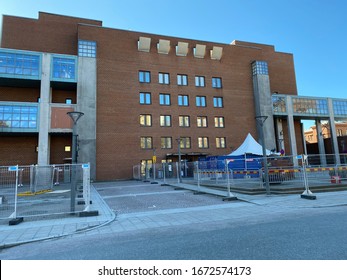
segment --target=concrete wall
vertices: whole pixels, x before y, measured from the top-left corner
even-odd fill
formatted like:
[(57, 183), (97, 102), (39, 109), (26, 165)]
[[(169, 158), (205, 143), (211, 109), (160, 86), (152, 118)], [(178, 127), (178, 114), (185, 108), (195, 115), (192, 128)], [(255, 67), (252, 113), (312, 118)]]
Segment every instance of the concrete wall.
[(95, 180), (96, 174), (96, 126), (97, 122), (96, 117), (97, 92), (96, 91), (97, 79), (96, 58), (79, 57), (78, 64), (78, 76), (77, 99), (77, 111), (85, 113), (84, 114), (77, 123), (77, 131), (79, 143), (78, 163), (85, 163), (89, 162), (91, 165), (91, 178)]

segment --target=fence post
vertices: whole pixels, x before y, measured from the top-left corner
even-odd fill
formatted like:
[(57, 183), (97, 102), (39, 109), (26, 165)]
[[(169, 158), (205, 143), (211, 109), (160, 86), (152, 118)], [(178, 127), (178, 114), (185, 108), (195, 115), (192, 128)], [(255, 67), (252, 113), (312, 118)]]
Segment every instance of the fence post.
[(16, 177), (15, 182), (15, 193), (14, 208), (14, 212), (8, 217), (13, 219), (9, 221), (9, 225), (16, 225), (22, 222), (23, 221), (23, 217), (18, 218), (17, 215), (17, 204), (18, 188), (18, 184), (19, 166), (17, 165), (15, 166), (11, 166), (9, 167), (9, 171), (14, 171), (16, 172), (15, 177)]
[(32, 165), (34, 164), (30, 165), (30, 190), (33, 194), (34, 190), (34, 178), (35, 177), (34, 173), (35, 175), (34, 170), (34, 165)]
[(98, 210), (92, 211), (90, 211), (91, 198), (90, 191), (90, 163), (86, 163), (88, 164), (82, 164), (83, 178), (83, 197), (86, 206), (84, 210), (81, 212), (79, 214), (80, 217), (93, 216), (98, 216), (99, 213)]
[(197, 165), (197, 184), (198, 192), (200, 192), (200, 172), (198, 164)]
[(316, 199), (316, 196), (312, 194), (313, 193), (309, 190), (309, 186), (308, 183), (306, 167), (307, 155), (301, 155), (297, 157), (297, 159), (301, 159), (302, 161), (303, 174), (304, 180), (305, 191), (301, 194), (301, 198), (309, 199), (313, 200)]
[(233, 200), (237, 200), (237, 197), (233, 194), (231, 192), (230, 180), (229, 176), (230, 176), (228, 164), (227, 160), (225, 160), (226, 171), (227, 179), (227, 190), (228, 194), (227, 198), (222, 199), (225, 200), (229, 200), (227, 201)]
[(168, 184), (166, 182), (166, 164), (168, 164), (164, 162), (162, 163), (163, 177), (163, 185), (164, 185)]

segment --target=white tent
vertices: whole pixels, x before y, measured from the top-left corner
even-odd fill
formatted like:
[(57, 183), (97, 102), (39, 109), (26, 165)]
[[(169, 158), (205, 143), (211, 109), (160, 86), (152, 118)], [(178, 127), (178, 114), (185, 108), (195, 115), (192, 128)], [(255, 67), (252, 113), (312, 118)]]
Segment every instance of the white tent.
[[(239, 147), (238, 149), (227, 155), (228, 156), (239, 156), (247, 154), (251, 154), (263, 156), (262, 146), (254, 139), (250, 133), (248, 133), (248, 134), (244, 141)], [(270, 156), (271, 152), (270, 150), (266, 150), (266, 154)]]

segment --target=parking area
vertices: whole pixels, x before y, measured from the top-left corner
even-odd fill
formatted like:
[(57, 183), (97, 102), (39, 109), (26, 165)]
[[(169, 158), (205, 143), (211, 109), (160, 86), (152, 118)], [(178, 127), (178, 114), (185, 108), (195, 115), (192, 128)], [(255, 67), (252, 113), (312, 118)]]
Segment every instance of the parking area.
[[(93, 184), (96, 189), (111, 209), (113, 209), (116, 213), (121, 214), (139, 212), (144, 212), (168, 209), (184, 208), (222, 204), (229, 203), (222, 200), (222, 197), (206, 194), (195, 194), (193, 191), (181, 189), (175, 189), (175, 187), (169, 186), (163, 186), (159, 184), (152, 184), (148, 182), (136, 181), (131, 181), (107, 182)], [(241, 202), (235, 201), (232, 203), (239, 203)]]

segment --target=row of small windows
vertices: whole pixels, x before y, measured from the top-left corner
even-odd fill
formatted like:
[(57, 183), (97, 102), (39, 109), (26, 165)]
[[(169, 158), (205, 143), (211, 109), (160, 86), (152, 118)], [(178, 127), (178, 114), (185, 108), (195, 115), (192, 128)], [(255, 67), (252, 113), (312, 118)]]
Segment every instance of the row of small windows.
[(19, 75), (23, 75), (36, 77), (39, 76), (40, 62), (40, 55), (34, 55), (18, 53), (14, 53), (1, 51), (0, 54), (0, 73), (2, 74)]
[[(152, 115), (148, 114), (141, 114), (139, 118), (139, 121), (141, 126), (150, 127), (152, 126)], [(160, 115), (159, 123), (161, 127), (171, 127), (172, 125), (172, 116), (170, 115)], [(191, 123), (190, 116), (186, 115), (181, 115), (178, 119), (179, 127), (190, 127)], [(197, 116), (196, 121), (197, 127), (203, 128), (208, 127), (208, 117), (206, 116)], [(219, 128), (224, 128), (225, 124), (224, 117), (219, 116), (215, 116), (217, 117), (214, 117), (214, 127)]]
[[(41, 70), (40, 63), (40, 55), (36, 54), (32, 54), (17, 52), (0, 51), (0, 74), (4, 74), (14, 76), (28, 76), (34, 79), (39, 79)], [(51, 78), (55, 80), (76, 80), (76, 58), (71, 58), (59, 56), (53, 56), (52, 61), (52, 71)]]
[(38, 107), (36, 106), (9, 105), (8, 105), (0, 105), (0, 127), (5, 128), (17, 128), (36, 129), (38, 122), (37, 118), (38, 112)]
[[(148, 136), (144, 136), (140, 138), (140, 145), (141, 149), (153, 149), (153, 138)], [(172, 137), (161, 137), (161, 148), (164, 149), (172, 149), (173, 147), (173, 142)], [(192, 147), (191, 138), (189, 137), (180, 137), (180, 148), (183, 149), (191, 149)], [(198, 137), (197, 141), (198, 147), (198, 148), (203, 149), (208, 149), (210, 145), (209, 144), (209, 137)], [(216, 137), (215, 140), (215, 144), (218, 149), (226, 148), (226, 138), (224, 137)]]
[[(148, 105), (152, 104), (152, 97), (151, 93), (140, 92), (140, 104), (144, 105)], [(165, 106), (170, 106), (171, 104), (171, 94), (161, 93), (159, 95), (159, 104)], [(206, 96), (196, 96), (195, 99), (195, 105), (198, 107), (207, 107), (207, 105)], [(178, 106), (189, 106), (189, 96), (187, 95), (178, 95)], [(213, 106), (216, 108), (222, 108), (223, 106), (223, 98), (221, 97), (213, 97)]]
[[(151, 83), (151, 73), (148, 71), (139, 71), (139, 82), (142, 83)], [(158, 75), (158, 80), (159, 84), (170, 84), (170, 74), (168, 73), (164, 73), (160, 72)], [(188, 84), (188, 75), (182, 74), (177, 74), (177, 85), (182, 86), (187, 86)], [(204, 87), (206, 86), (205, 81), (205, 77), (203, 76), (195, 76), (195, 86), (198, 87)], [(219, 77), (212, 77), (212, 87), (215, 88), (222, 88), (222, 79)]]

